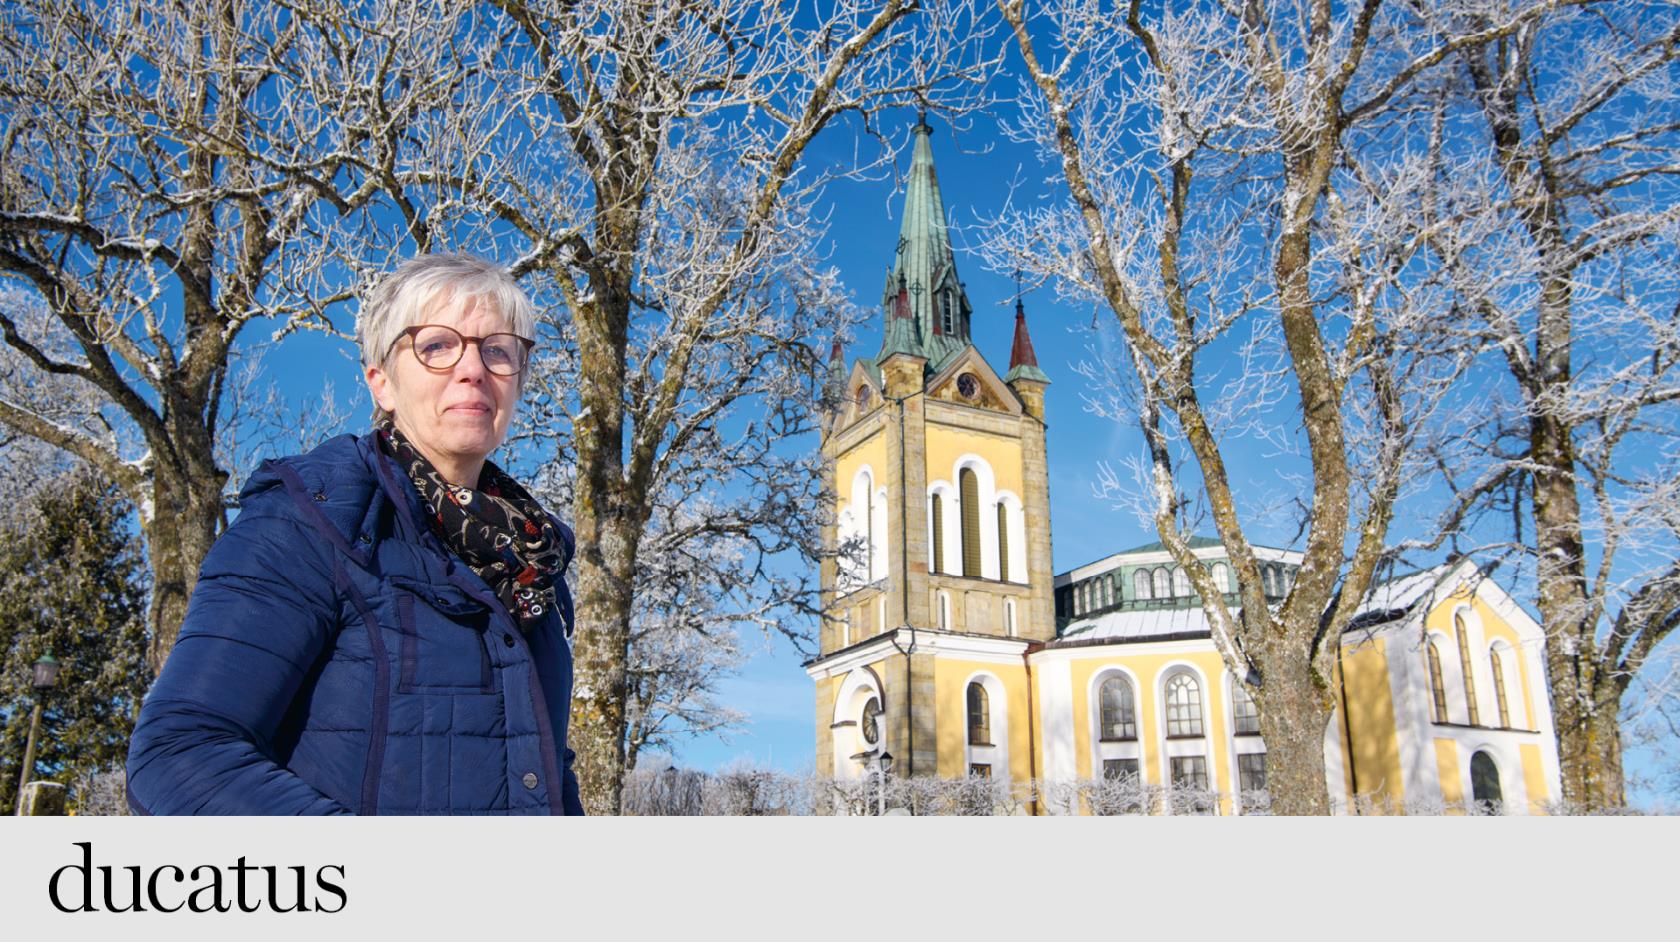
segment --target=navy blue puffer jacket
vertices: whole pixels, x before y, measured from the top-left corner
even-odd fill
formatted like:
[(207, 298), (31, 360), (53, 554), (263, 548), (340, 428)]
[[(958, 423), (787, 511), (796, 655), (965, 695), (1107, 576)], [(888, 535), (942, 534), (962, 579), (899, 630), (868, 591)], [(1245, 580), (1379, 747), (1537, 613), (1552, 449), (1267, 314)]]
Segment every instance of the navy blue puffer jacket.
[(177, 643), (142, 709), (127, 759), (130, 804), (138, 814), (582, 814), (566, 738), (573, 669), (565, 631), (573, 616), (569, 592), (559, 583), (559, 607), (542, 626), (522, 634), (488, 586), (431, 534), (417, 491), (369, 435), (336, 437), (304, 455), (264, 463), (241, 494), (241, 512), (206, 557)]

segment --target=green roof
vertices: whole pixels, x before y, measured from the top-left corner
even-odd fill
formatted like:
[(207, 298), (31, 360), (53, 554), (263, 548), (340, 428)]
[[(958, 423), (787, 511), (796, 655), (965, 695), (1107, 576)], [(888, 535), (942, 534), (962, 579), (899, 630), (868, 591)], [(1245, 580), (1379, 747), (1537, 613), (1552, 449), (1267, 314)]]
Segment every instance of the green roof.
[[(895, 260), (884, 289), (883, 304), (887, 331), (877, 361), (896, 351), (926, 356), (928, 373), (937, 373), (968, 346), (972, 308), (957, 272), (931, 147), (931, 128), (924, 119), (916, 126)], [(913, 330), (894, 329), (899, 280), (906, 286)], [(953, 328), (950, 332), (936, 331), (936, 320), (947, 305), (952, 312)]]

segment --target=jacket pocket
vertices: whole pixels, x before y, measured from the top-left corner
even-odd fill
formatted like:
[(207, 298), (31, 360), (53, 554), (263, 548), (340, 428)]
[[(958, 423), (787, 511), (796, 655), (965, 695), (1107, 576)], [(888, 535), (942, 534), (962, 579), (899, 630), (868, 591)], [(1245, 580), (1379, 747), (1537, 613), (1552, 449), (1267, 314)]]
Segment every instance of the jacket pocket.
[(426, 595), (423, 591), (400, 588), (395, 593), (401, 638), (400, 667), (397, 692), (488, 693), (493, 691), (493, 671), (484, 635), (490, 613), (473, 601), (441, 594)]

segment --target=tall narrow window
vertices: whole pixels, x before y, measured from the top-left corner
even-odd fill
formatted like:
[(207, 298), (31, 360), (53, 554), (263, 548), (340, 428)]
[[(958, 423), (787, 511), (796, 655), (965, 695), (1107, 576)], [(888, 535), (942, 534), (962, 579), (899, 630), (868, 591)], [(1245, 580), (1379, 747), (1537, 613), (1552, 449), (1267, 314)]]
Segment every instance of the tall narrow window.
[(1008, 515), (1006, 505), (1000, 501), (996, 508), (996, 518), (999, 567), (999, 581), (1009, 581), (1009, 571)]
[(1432, 716), (1434, 723), (1447, 723), (1447, 711), (1442, 668), (1437, 646), (1431, 640), (1427, 647), (1427, 654), (1432, 696)]
[(1229, 579), (1229, 571), (1227, 566), (1223, 561), (1212, 565), (1212, 577), (1215, 584), (1221, 593), (1229, 593), (1231, 590)]
[(1238, 755), (1239, 789), (1245, 793), (1264, 791), (1266, 787), (1265, 753), (1246, 753)]
[(1468, 721), (1470, 725), (1479, 725), (1479, 714), (1473, 678), (1472, 663), (1467, 637), (1467, 630), (1463, 617), (1455, 614), (1454, 620), (1457, 644), (1460, 652), (1465, 697), (1468, 709)]
[(971, 469), (965, 468), (959, 474), (961, 514), (961, 532), (963, 563), (963, 576), (972, 578), (981, 576), (980, 518), (977, 477)]
[(989, 698), (983, 686), (979, 682), (969, 684), (967, 691), (968, 741), (970, 745), (991, 745), (989, 718)]
[(932, 568), (935, 573), (944, 571), (943, 554), (943, 523), (942, 498), (939, 493), (934, 493), (931, 498), (931, 534)]
[(1016, 636), (1017, 632), (1016, 615), (1016, 604), (1013, 599), (1005, 600), (1005, 624), (1007, 636), (1012, 637)]
[(955, 325), (952, 311), (951, 294), (950, 290), (940, 291), (942, 332), (947, 335), (955, 334)]
[(1170, 574), (1166, 568), (1158, 568), (1153, 571), (1152, 580), (1154, 598), (1169, 598), (1171, 594)]
[(1173, 592), (1175, 596), (1186, 597), (1192, 594), (1191, 584), (1186, 569), (1176, 567), (1173, 571)]
[(875, 534), (874, 491), (872, 483), (868, 492), (865, 505), (866, 517), (865, 531), (866, 539), (865, 584), (874, 583), (875, 577), (874, 569), (875, 561)]
[(1134, 599), (1139, 600), (1147, 600), (1151, 598), (1149, 570), (1139, 569), (1134, 571)]
[(1168, 738), (1195, 737), (1203, 736), (1202, 707), (1198, 682), (1189, 672), (1180, 672), (1173, 675), (1166, 683)]
[(1511, 724), (1501, 658), (1499, 651), (1490, 649), (1489, 653), (1498, 711), (1499, 725), (1503, 728), (1511, 728)]
[(950, 597), (948, 593), (942, 590), (937, 593), (936, 597), (938, 628), (947, 630), (950, 628)]
[(1257, 705), (1247, 690), (1245, 684), (1239, 680), (1233, 680), (1232, 686), (1233, 694), (1233, 712), (1235, 735), (1257, 735), (1261, 732)]
[(1123, 741), (1136, 739), (1135, 700), (1131, 684), (1125, 677), (1115, 675), (1105, 678), (1099, 690), (1100, 715), (1100, 740), (1105, 741)]

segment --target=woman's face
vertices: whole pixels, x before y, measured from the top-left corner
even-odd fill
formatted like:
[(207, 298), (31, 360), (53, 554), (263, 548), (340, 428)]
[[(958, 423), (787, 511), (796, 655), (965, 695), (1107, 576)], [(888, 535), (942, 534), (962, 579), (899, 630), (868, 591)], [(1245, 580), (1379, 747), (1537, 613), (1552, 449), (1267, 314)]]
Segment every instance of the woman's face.
[[(484, 460), (502, 443), (517, 405), (520, 377), (496, 374), (485, 368), (481, 344), (467, 342), (457, 363), (447, 369), (432, 369), (422, 365), (412, 349), (414, 338), (406, 335), (392, 348), (383, 367), (367, 367), (366, 376), (369, 388), (380, 407), (392, 414), (395, 426), (453, 483), (477, 486), (476, 476)], [(496, 310), (478, 299), (449, 297), (433, 303), (423, 323), (451, 327), (465, 337), (483, 337), (493, 333), (512, 333), (512, 327)]]

